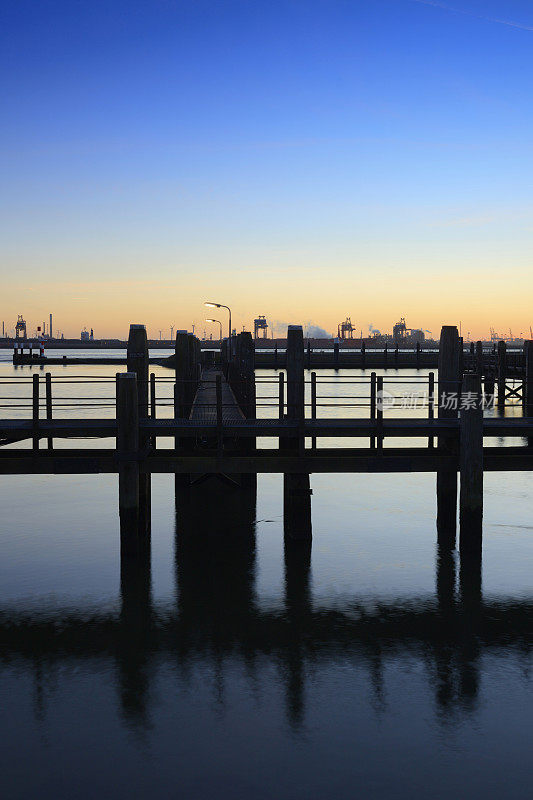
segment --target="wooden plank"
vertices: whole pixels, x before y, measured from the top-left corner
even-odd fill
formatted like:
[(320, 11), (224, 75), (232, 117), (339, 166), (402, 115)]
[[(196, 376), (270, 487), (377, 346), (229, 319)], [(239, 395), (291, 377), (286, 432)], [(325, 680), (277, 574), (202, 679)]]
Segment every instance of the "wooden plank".
[(190, 420), (196, 422), (217, 424), (217, 416), (216, 381), (218, 375), (221, 379), (222, 423), (246, 420), (228, 383), (219, 369), (204, 367), (190, 414)]

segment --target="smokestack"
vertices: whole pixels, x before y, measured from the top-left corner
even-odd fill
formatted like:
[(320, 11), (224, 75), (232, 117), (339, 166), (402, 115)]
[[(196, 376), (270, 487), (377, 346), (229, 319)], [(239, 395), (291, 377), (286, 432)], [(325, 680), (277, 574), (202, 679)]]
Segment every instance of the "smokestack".
[(49, 319), (49, 337), (51, 340), (53, 336), (52, 319), (52, 315), (50, 312)]

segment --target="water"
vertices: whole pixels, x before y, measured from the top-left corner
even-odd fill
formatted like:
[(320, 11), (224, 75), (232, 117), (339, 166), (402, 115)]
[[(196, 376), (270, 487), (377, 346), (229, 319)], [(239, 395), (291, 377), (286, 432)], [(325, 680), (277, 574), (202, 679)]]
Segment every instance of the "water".
[[(1, 476), (0, 485), (2, 515), (0, 577), (2, 776), (4, 797), (307, 798), (530, 797), (532, 537), (532, 473), (486, 474), (483, 563), (460, 563), (456, 552), (439, 551), (435, 540), (435, 475), (313, 475), (313, 552), (283, 548), (282, 477), (259, 475), (257, 489), (236, 500), (175, 505), (173, 476), (152, 476), (152, 565), (120, 565), (117, 476)], [(82, 373), (110, 381), (83, 388), (84, 396), (112, 398), (114, 368), (90, 365)], [(327, 389), (333, 396), (354, 396), (365, 391), (325, 370), (318, 375), (338, 381)], [(94, 416), (112, 414), (111, 405), (91, 408), (88, 400), (81, 413)], [(1, 364), (1, 376), (30, 375), (30, 369)], [(80, 392), (80, 384), (64, 382), (61, 392), (68, 399)], [(257, 393), (275, 400), (275, 384), (262, 384)], [(54, 375), (73, 376), (80, 368), (56, 367)], [(23, 384), (12, 384), (12, 402), (26, 390)], [(171, 385), (160, 384), (157, 396), (171, 398)], [(29, 409), (21, 407), (10, 412), (29, 417)], [(275, 407), (261, 406), (261, 414), (275, 414)], [(171, 415), (171, 406), (161, 406), (158, 413)], [(318, 413), (344, 413), (328, 406)]]

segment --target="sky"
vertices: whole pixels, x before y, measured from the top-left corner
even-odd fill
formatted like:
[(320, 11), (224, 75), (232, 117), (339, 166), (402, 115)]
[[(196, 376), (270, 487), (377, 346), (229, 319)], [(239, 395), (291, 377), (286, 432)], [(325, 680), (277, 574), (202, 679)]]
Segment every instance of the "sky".
[(212, 313), (202, 303), (211, 299), (231, 306), (236, 329), (251, 328), (255, 315), (265, 314), (278, 333), (288, 323), (313, 324), (332, 332), (347, 315), (365, 333), (372, 326), (386, 332), (403, 315), (410, 326), (438, 332), (442, 324), (459, 324), (476, 339), (490, 330), (528, 334), (533, 321), (533, 149), (533, 3), (529, 0), (272, 0), (115, 0), (5, 0), (0, 9), (1, 180), (0, 253), (2, 276), (0, 318), (10, 330), (21, 313), (32, 330), (53, 312), (55, 329), (76, 337), (84, 326), (93, 327), (96, 336), (126, 336), (129, 323), (146, 323), (150, 336), (170, 336), (170, 326), (219, 332), (202, 321)]

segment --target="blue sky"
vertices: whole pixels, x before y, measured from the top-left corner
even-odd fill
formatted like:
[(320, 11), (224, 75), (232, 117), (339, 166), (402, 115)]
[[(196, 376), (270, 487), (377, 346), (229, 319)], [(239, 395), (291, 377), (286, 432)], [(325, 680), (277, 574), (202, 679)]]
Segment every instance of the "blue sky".
[[(451, 4), (421, 0), (261, 2), (22, 2), (4, 2), (1, 14), (2, 174), (1, 255), (6, 277), (3, 319), (21, 312), (41, 318), (52, 304), (67, 329), (81, 320), (115, 333), (117, 298), (122, 303), (120, 325), (125, 325), (130, 309), (158, 328), (169, 315), (202, 318), (201, 301), (208, 285), (231, 301), (245, 324), (257, 312), (281, 319), (311, 319), (331, 330), (345, 314), (384, 328), (402, 313), (416, 316), (411, 323), (427, 328), (471, 314), (473, 328), (486, 324), (526, 326), (531, 295), (533, 4), (524, 0), (461, 0)], [(431, 282), (453, 282), (436, 299)], [(516, 289), (503, 295), (502, 271)], [(340, 293), (329, 285), (334, 276), (344, 288)], [(380, 301), (373, 307), (377, 285)]]

